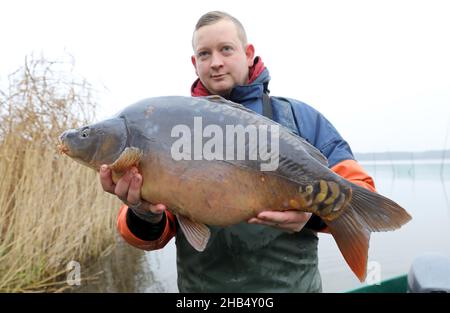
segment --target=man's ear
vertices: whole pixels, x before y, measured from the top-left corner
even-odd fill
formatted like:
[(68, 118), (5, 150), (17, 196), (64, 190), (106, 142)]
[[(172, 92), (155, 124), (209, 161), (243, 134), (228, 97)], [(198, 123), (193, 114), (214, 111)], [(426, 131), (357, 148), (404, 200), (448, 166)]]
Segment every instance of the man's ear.
[(195, 72), (197, 76), (199, 76), (197, 70), (196, 64), (196, 60), (195, 55), (192, 55), (191, 57), (191, 61), (195, 69)]
[(252, 44), (248, 44), (246, 47), (245, 51), (247, 60), (248, 67), (254, 66), (253, 65), (253, 64), (255, 53), (255, 49), (253, 45)]

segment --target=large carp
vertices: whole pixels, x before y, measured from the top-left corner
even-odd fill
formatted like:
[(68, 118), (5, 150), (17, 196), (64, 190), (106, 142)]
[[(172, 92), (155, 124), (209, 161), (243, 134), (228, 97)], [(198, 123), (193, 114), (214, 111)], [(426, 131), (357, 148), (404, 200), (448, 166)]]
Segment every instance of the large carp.
[(141, 198), (152, 203), (164, 203), (177, 217), (182, 230), (190, 244), (199, 251), (204, 251), (210, 235), (207, 225), (226, 226), (248, 220), (264, 210), (297, 210), (318, 215), (327, 225), (347, 263), (361, 281), (365, 280), (370, 232), (395, 230), (410, 220), (410, 215), (392, 200), (351, 183), (329, 169), (326, 158), (318, 150), (303, 139), (277, 123), (237, 104), (216, 96), (200, 98), (180, 97), (172, 96), (146, 99), (129, 106), (113, 117), (95, 124), (64, 132), (61, 136), (60, 150), (76, 160), (96, 170), (103, 164), (108, 164), (113, 172), (113, 180), (117, 181), (129, 167), (137, 166), (143, 177)]

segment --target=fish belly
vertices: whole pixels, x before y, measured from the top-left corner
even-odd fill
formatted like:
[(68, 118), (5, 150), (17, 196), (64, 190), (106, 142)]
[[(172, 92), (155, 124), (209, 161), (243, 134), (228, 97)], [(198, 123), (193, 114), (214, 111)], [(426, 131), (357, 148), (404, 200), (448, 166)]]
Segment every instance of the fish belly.
[(289, 210), (311, 211), (311, 203), (308, 203), (299, 191), (299, 185), (283, 178), (266, 172), (261, 172), (238, 166), (222, 161), (173, 161), (167, 158), (159, 158), (141, 165), (141, 171), (144, 175), (144, 184), (141, 191), (142, 198), (153, 203), (164, 203), (171, 211), (185, 216), (194, 221), (210, 225), (221, 226), (226, 226), (245, 221), (263, 211), (270, 210), (284, 211)]

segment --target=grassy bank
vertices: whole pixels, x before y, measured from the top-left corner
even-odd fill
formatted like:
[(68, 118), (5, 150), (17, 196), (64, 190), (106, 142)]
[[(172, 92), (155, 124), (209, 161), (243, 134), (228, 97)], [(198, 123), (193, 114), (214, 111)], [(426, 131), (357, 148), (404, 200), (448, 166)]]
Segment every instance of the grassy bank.
[(66, 266), (72, 260), (80, 263), (82, 271), (93, 260), (109, 251), (114, 243), (115, 219), (119, 202), (101, 189), (97, 173), (74, 162), (68, 158), (57, 153), (56, 145), (59, 134), (66, 129), (79, 126), (94, 119), (95, 105), (92, 95), (92, 88), (82, 79), (75, 79), (70, 62), (50, 62), (43, 59), (25, 60), (25, 65), (9, 77), (8, 87), (1, 91), (0, 98), (0, 292), (29, 291), (57, 291), (68, 287), (66, 280)]

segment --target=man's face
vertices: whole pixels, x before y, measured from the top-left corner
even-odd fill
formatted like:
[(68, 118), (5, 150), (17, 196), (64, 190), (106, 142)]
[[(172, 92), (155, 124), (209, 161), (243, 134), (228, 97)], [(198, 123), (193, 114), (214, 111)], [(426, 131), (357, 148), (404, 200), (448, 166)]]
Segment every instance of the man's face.
[(194, 34), (193, 42), (195, 55), (192, 56), (192, 62), (195, 68), (197, 74), (201, 81), (211, 94), (217, 94), (226, 97), (234, 86), (247, 84), (248, 79), (249, 67), (253, 65), (254, 49), (252, 45), (248, 45), (244, 48), (238, 34), (237, 28), (233, 22), (225, 19), (214, 24), (201, 27)]

